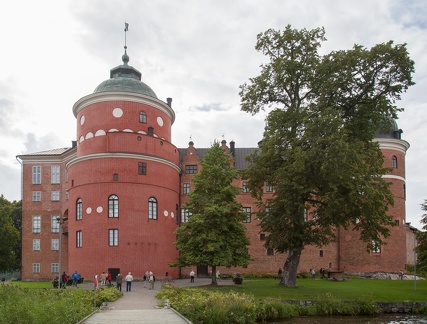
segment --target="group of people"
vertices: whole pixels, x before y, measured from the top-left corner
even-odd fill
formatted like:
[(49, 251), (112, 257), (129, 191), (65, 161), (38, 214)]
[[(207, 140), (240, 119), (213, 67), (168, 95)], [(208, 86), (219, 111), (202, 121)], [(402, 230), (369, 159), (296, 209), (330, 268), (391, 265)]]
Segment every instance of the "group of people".
[[(76, 271), (75, 270), (71, 276), (72, 282), (72, 286), (77, 288), (81, 278), (81, 275)], [(65, 270), (61, 276), (61, 286), (62, 288), (66, 288), (69, 278), (70, 278), (68, 274), (67, 276)]]
[(145, 275), (144, 276), (144, 283), (143, 287), (146, 288), (148, 283), (149, 290), (154, 290), (155, 277), (152, 271), (146, 271)]

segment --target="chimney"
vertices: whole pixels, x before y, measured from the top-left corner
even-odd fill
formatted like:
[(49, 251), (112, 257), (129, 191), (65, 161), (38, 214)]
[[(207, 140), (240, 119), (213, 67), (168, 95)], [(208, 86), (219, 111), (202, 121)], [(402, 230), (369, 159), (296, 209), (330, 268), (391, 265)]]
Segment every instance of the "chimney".
[(230, 143), (230, 152), (232, 155), (234, 159), (235, 156), (235, 142), (232, 140)]
[(172, 98), (168, 97), (167, 99), (167, 103), (170, 108), (171, 108), (172, 100)]
[(77, 141), (72, 141), (72, 148), (75, 148), (77, 145)]

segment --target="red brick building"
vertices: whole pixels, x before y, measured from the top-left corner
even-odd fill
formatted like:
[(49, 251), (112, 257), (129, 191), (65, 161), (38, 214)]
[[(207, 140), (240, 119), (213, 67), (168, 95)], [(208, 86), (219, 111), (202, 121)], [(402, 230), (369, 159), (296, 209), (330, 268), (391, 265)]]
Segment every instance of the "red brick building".
[[(110, 71), (110, 78), (99, 85), (93, 93), (78, 100), (72, 108), (77, 124), (77, 137), (71, 148), (64, 148), (18, 156), (22, 165), (22, 280), (51, 279), (64, 271), (70, 273), (78, 270), (85, 279), (109, 270), (112, 274), (132, 272), (135, 278), (141, 278), (148, 269), (161, 278), (168, 272), (173, 278), (186, 273), (186, 269), (171, 268), (167, 265), (176, 259), (178, 252), (173, 243), (175, 239), (173, 232), (188, 216), (182, 207), (193, 187), (192, 178), (199, 170), (206, 148), (197, 149), (191, 141), (188, 148), (179, 149), (172, 144), (171, 131), (175, 116), (169, 97), (166, 103), (158, 99), (154, 91), (141, 80), (141, 72), (128, 65), (129, 58), (126, 53), (122, 56), (123, 63)], [(338, 242), (321, 248), (307, 247), (302, 254), (300, 271), (330, 267), (346, 271), (398, 271), (405, 268), (410, 254), (406, 244), (411, 241), (411, 232), (405, 221), (405, 154), (410, 145), (400, 138), (400, 132), (395, 124), (392, 133), (378, 134), (377, 139), (386, 158), (386, 165), (394, 170), (386, 176), (391, 183), (396, 204), (391, 211), (398, 226), (392, 228), (388, 244), (371, 253), (367, 253), (364, 245), (352, 231), (338, 230)], [(253, 260), (247, 268), (219, 269), (223, 272), (252, 272), (275, 273), (284, 263), (286, 257), (262, 246), (266, 233), (261, 233), (256, 217), (256, 207), (242, 180), (234, 183), (243, 189), (238, 198), (248, 216), (245, 226), (251, 242), (250, 253)], [(246, 166), (245, 156), (253, 152), (256, 148), (236, 148), (233, 141), (228, 148), (224, 140), (221, 145), (233, 155), (236, 169), (243, 170)], [(198, 275), (206, 275), (208, 268), (198, 267)], [(266, 195), (273, 189), (265, 186)]]

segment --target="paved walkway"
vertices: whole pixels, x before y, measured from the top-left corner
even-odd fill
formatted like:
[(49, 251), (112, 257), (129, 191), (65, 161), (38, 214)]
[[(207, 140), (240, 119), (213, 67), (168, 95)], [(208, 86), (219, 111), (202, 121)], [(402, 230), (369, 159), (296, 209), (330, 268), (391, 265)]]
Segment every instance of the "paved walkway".
[[(161, 282), (156, 282), (153, 290), (144, 287), (144, 282), (132, 282), (132, 292), (125, 292), (126, 283), (123, 284), (123, 296), (116, 301), (110, 303), (100, 311), (92, 315), (79, 323), (88, 324), (96, 324), (129, 323), (133, 324), (140, 323), (166, 323), (164, 324), (192, 323), (182, 316), (174, 310), (169, 308), (157, 308), (159, 301), (154, 297), (159, 291), (161, 287)], [(172, 283), (178, 287), (193, 286), (198, 286), (209, 285), (212, 279), (204, 278), (196, 278), (194, 283), (190, 283), (190, 279), (182, 279), (176, 280)], [(223, 280), (219, 281), (219, 285), (235, 285), (231, 280)], [(88, 290), (93, 288), (93, 283), (86, 283), (82, 286)]]

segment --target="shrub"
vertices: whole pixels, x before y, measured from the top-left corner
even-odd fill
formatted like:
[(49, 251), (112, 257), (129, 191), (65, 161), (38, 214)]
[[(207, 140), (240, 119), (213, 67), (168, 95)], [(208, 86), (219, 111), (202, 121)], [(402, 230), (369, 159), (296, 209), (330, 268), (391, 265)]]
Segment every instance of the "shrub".
[(97, 290), (96, 295), (96, 306), (99, 307), (101, 306), (103, 302), (111, 302), (115, 301), (124, 294), (121, 292), (116, 288), (112, 286), (106, 286)]

